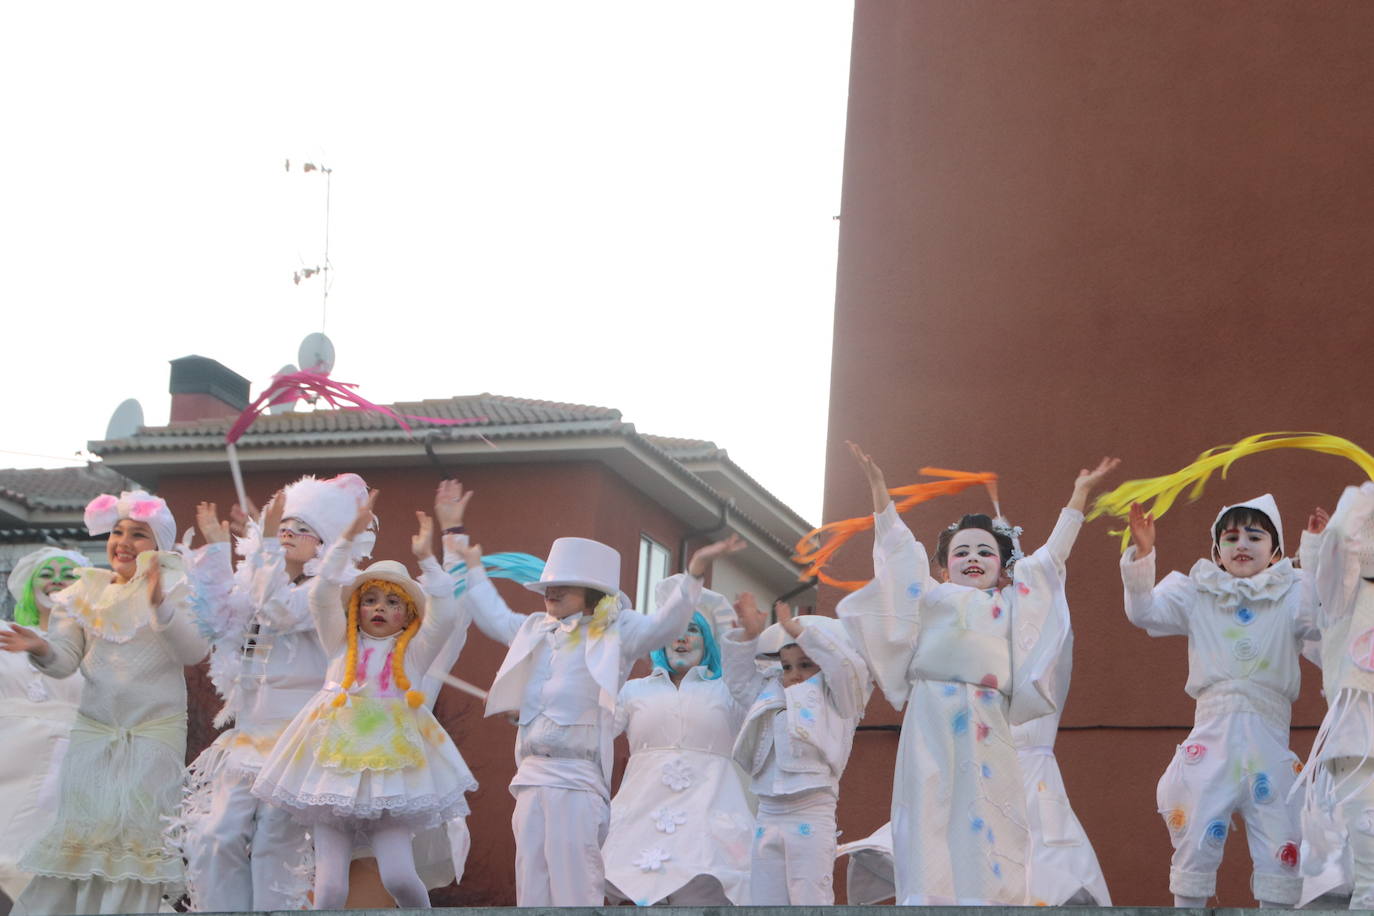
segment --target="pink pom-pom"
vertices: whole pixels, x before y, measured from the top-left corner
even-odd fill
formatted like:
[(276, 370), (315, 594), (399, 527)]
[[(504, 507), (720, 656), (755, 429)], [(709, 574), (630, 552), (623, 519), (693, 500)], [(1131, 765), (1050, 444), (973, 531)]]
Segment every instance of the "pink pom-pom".
[(147, 521), (155, 517), (165, 503), (159, 499), (150, 499), (134, 501), (129, 513), (129, 518), (139, 521)]
[(91, 514), (98, 514), (107, 512), (113, 509), (117, 506), (118, 500), (115, 496), (108, 494), (102, 494), (91, 501), (86, 508), (86, 513)]

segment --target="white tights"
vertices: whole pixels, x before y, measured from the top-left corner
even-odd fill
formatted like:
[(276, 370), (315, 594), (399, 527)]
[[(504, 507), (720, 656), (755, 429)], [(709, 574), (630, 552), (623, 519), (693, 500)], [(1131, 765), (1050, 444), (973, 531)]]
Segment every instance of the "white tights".
[[(428, 893), (416, 870), (413, 856), (412, 833), (409, 827), (395, 823), (384, 814), (369, 831), (369, 840), (377, 862), (383, 886), (401, 909), (430, 909)], [(342, 827), (322, 823), (312, 826), (315, 843), (315, 867), (314, 908), (318, 910), (342, 910), (348, 895), (350, 866), (355, 830), (351, 824)]]

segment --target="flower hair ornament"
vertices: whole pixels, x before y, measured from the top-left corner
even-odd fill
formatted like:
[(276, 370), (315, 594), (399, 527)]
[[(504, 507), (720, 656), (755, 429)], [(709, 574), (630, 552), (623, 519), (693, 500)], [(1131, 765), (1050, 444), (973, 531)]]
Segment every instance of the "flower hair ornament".
[(129, 519), (147, 524), (152, 531), (159, 550), (166, 551), (174, 549), (176, 538), (176, 528), (174, 519), (165, 501), (142, 490), (123, 491), (118, 498), (108, 493), (97, 496), (85, 507), (84, 520), (90, 535), (107, 534), (113, 530), (120, 520)]

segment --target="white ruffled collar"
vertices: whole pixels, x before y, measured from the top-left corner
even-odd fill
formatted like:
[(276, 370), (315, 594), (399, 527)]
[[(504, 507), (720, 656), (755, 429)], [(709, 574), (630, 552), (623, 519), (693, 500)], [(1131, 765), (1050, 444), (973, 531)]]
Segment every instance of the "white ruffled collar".
[(1262, 601), (1277, 601), (1290, 589), (1296, 578), (1295, 570), (1290, 559), (1284, 559), (1251, 577), (1239, 578), (1228, 573), (1209, 559), (1199, 559), (1190, 571), (1189, 577), (1200, 590), (1216, 597), (1219, 605), (1224, 609), (1234, 608), (1243, 603)]

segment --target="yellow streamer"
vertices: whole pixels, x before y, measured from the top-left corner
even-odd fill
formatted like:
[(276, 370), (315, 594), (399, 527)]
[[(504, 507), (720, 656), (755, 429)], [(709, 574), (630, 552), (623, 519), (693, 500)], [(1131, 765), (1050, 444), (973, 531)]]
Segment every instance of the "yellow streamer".
[[(1360, 467), (1370, 479), (1374, 479), (1374, 456), (1347, 439), (1324, 433), (1279, 432), (1251, 435), (1231, 445), (1213, 447), (1203, 452), (1194, 462), (1179, 470), (1161, 477), (1129, 480), (1097, 498), (1088, 519), (1106, 515), (1121, 519), (1127, 518), (1132, 504), (1150, 502), (1146, 509), (1157, 519), (1163, 516), (1187, 488), (1186, 501), (1190, 503), (1198, 499), (1212, 474), (1218, 472), (1225, 478), (1233, 462), (1246, 456), (1279, 449), (1300, 449), (1345, 457)], [(1123, 553), (1129, 544), (1130, 532), (1127, 528), (1109, 532), (1120, 538)]]

